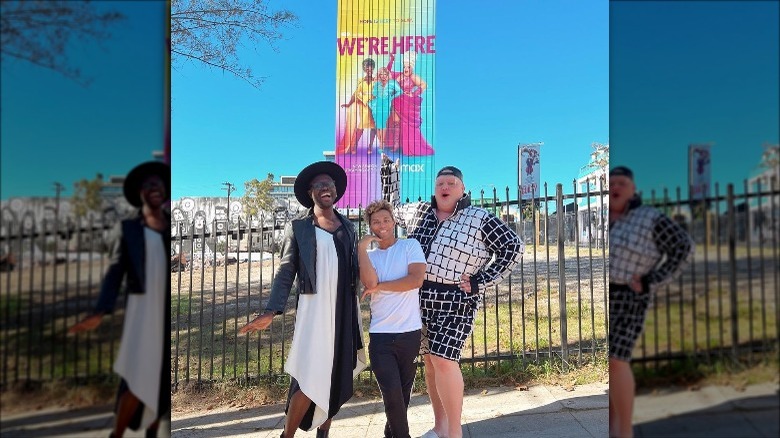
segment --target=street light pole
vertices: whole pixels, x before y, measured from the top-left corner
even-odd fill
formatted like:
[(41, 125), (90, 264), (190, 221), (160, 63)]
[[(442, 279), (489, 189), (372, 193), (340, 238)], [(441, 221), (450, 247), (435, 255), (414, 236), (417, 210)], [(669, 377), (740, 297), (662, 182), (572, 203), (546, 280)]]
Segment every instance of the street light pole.
[(65, 190), (65, 188), (62, 184), (58, 182), (54, 182), (53, 184), (56, 192), (56, 197), (55, 216), (55, 220), (58, 220), (59, 216), (60, 194), (61, 192)]

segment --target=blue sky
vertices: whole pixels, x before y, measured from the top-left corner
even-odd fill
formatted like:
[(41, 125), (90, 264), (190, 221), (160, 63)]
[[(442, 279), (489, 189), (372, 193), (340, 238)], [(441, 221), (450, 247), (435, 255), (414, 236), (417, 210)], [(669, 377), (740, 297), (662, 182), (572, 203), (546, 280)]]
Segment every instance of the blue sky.
[[(561, 181), (569, 192), (581, 166), (587, 163), (592, 142), (608, 142), (608, 3), (569, 1), (475, 3), (438, 1), (436, 13), (435, 168), (454, 164), (462, 169), (468, 190), (510, 185), (516, 198), (517, 143), (544, 142), (541, 154), (541, 180), (550, 182), (550, 194), (555, 192), (554, 184)], [(172, 72), (172, 124), (173, 200), (185, 196), (224, 196), (221, 182), (228, 181), (238, 186), (237, 196), (243, 194), (243, 182), (253, 178), (263, 179), (267, 173), (295, 176), (304, 166), (323, 158), (322, 151), (334, 149), (335, 126), (336, 24), (336, 1), (272, 3), (289, 7), (299, 18), (299, 25), (285, 30), (286, 39), (278, 43), (278, 53), (266, 46), (247, 47), (240, 53), (257, 74), (268, 77), (260, 91), (228, 74), (194, 64), (176, 64)]]
[(760, 158), (764, 143), (777, 144), (780, 118), (779, 64), (780, 46), (778, 1), (734, 2), (696, 2), (612, 2), (610, 8), (610, 107), (611, 164), (633, 166), (638, 188), (648, 194), (653, 188), (660, 193), (665, 186), (673, 193), (677, 186), (687, 187), (687, 152), (689, 143), (711, 143), (712, 181), (720, 183), (720, 194), (726, 193), (726, 183), (734, 183), (736, 192), (743, 192), (742, 180), (748, 178)]
[(95, 7), (106, 10), (116, 10), (125, 15), (125, 19), (112, 26), (110, 39), (101, 46), (92, 42), (73, 45), (67, 49), (72, 66), (80, 68), (84, 76), (92, 79), (92, 83), (85, 87), (52, 71), (19, 61), (5, 60), (0, 68), (2, 104), (2, 145), (0, 186), (2, 199), (20, 196), (54, 196), (53, 182), (61, 182), (66, 188), (63, 197), (73, 194), (73, 183), (83, 178), (93, 179), (100, 172), (107, 178), (112, 175), (125, 175), (135, 164), (152, 159), (152, 151), (163, 149), (164, 104), (165, 2), (94, 2)]

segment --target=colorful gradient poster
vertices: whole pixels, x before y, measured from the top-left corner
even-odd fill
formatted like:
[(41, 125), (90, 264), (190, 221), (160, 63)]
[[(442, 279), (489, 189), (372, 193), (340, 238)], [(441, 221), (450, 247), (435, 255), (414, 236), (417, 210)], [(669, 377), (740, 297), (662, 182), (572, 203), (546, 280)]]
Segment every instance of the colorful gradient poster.
[(335, 161), (346, 170), (348, 178), (347, 191), (338, 206), (356, 208), (381, 198), (380, 171), (381, 154), (386, 154), (400, 165), (401, 200), (429, 199), (433, 191), (435, 142), (433, 129), (434, 109), (434, 62), (436, 50), (435, 25), (435, 0), (339, 0), (336, 46), (337, 70)]

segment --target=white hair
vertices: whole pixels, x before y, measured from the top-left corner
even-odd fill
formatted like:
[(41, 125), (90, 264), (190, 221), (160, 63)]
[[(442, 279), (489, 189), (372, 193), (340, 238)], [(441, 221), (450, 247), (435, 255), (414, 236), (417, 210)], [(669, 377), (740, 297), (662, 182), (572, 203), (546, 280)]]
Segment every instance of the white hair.
[(403, 62), (402, 60), (403, 65), (409, 65), (412, 69), (415, 66), (417, 53), (413, 51), (407, 51), (403, 56)]

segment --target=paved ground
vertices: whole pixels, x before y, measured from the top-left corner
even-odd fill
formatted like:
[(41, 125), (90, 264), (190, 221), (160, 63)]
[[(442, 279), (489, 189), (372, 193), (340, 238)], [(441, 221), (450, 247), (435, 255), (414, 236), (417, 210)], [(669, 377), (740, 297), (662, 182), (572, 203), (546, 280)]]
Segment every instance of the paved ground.
[(704, 437), (709, 438), (724, 437), (780, 437), (780, 388), (776, 382), (749, 386), (741, 391), (728, 387), (710, 386), (694, 391), (678, 388), (666, 388), (639, 395), (636, 400), (634, 413), (635, 437), (639, 438), (656, 437)]
[[(490, 388), (485, 392), (469, 390), (464, 402), (464, 437), (605, 437), (607, 433), (607, 384), (596, 384), (576, 387), (572, 392), (558, 387), (534, 386), (522, 391), (511, 388)], [(284, 419), (283, 404), (242, 410), (215, 409), (210, 411), (174, 416), (171, 423), (172, 437), (214, 438), (219, 437), (279, 437)], [(29, 414), (11, 416), (2, 419), (2, 437), (105, 437), (109, 436), (112, 419), (109, 406), (72, 411), (61, 410), (44, 410)], [(374, 398), (357, 398), (350, 401), (335, 418), (330, 433), (335, 438), (366, 437), (381, 437), (384, 424), (384, 414), (381, 400)], [(409, 415), (412, 435), (418, 437), (432, 426), (432, 415), (426, 395), (415, 395), (412, 400)], [(296, 437), (315, 437), (315, 432), (301, 432)], [(143, 434), (134, 434), (127, 437), (141, 437)]]
[[(546, 437), (603, 437), (607, 435), (608, 403), (605, 383), (576, 387), (571, 393), (559, 387), (533, 386), (526, 391), (520, 391), (513, 388), (490, 388), (484, 393), (480, 391), (469, 391), (464, 401), (463, 420), (464, 424), (464, 437), (512, 437), (523, 436)], [(173, 417), (172, 422), (172, 437), (214, 438), (219, 437), (279, 437), (284, 419), (283, 404), (244, 410), (220, 411), (214, 410), (205, 415), (199, 413)], [(367, 437), (382, 437), (385, 419), (381, 400), (376, 398), (352, 399), (337, 415), (331, 427), (331, 436), (338, 438)], [(410, 406), (409, 417), (412, 436), (420, 436), (432, 426), (432, 413), (426, 395), (414, 395)], [(296, 437), (315, 437), (315, 431), (296, 433)]]
[[(678, 388), (664, 388), (637, 395), (635, 411), (635, 434), (636, 438), (659, 437), (780, 437), (780, 390), (777, 382), (748, 386), (742, 391), (727, 387), (705, 387), (695, 391)], [(486, 391), (469, 391), (465, 397), (463, 420), (465, 437), (606, 437), (608, 433), (608, 400), (606, 383), (577, 386), (572, 392), (559, 387), (537, 385), (522, 391), (511, 388), (490, 388)], [(275, 438), (279, 436), (284, 417), (282, 404), (242, 410), (216, 408), (210, 411), (176, 415), (171, 420), (171, 436), (200, 438), (239, 437)], [(113, 419), (109, 405), (77, 410), (51, 409), (2, 417), (2, 437), (48, 437), (89, 438), (108, 437)], [(381, 437), (384, 419), (381, 400), (374, 398), (356, 398), (349, 402), (337, 416), (330, 433), (334, 438)], [(414, 395), (409, 413), (412, 436), (419, 436), (431, 427), (432, 416), (426, 395)], [(295, 434), (301, 437), (314, 437), (313, 431)], [(142, 433), (131, 433), (128, 438), (144, 437)]]
[[(0, 425), (0, 436), (7, 438), (56, 437), (61, 438), (106, 438), (110, 435), (113, 425), (113, 404), (107, 404), (88, 408), (76, 409), (57, 408), (43, 409), (35, 412), (3, 416)], [(161, 423), (159, 438), (171, 437), (167, 430), (170, 430), (169, 423)], [(145, 435), (143, 431), (129, 431), (125, 434), (125, 438), (143, 438)]]

